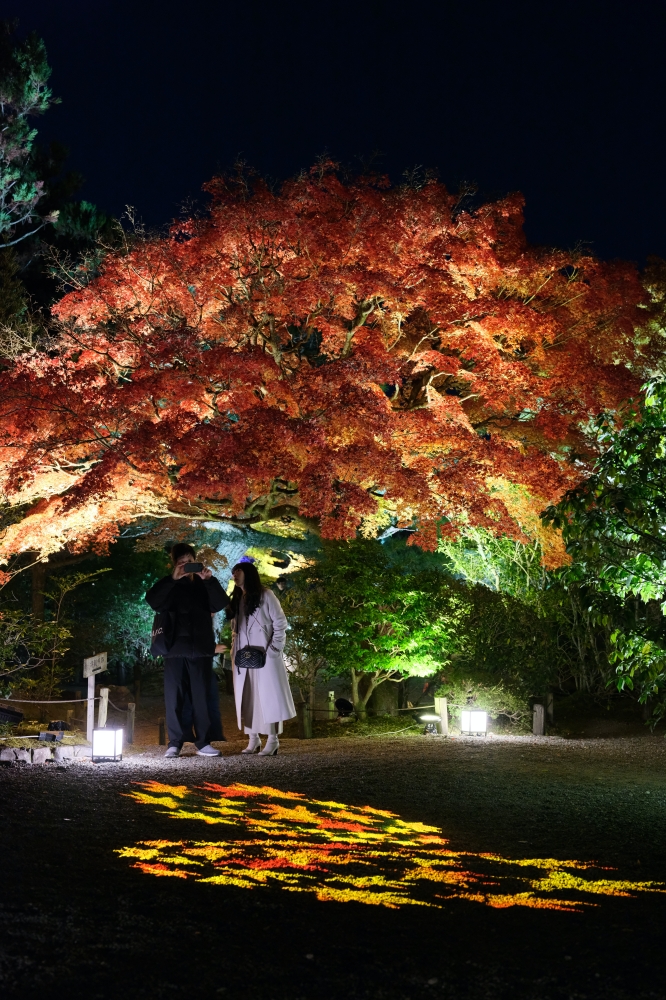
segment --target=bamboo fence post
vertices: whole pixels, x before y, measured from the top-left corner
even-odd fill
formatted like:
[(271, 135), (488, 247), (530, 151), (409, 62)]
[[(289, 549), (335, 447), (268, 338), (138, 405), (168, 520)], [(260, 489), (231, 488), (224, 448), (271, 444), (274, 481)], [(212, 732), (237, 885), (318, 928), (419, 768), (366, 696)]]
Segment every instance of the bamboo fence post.
[(312, 739), (312, 715), (310, 705), (306, 702), (300, 702), (296, 705), (299, 728), (299, 737), (302, 739)]

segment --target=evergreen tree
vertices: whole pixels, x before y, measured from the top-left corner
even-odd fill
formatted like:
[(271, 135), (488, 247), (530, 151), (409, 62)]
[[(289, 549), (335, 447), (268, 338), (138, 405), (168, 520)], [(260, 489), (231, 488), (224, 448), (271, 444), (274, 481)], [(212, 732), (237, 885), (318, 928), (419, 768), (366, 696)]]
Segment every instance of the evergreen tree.
[(72, 200), (84, 179), (78, 172), (64, 170), (68, 149), (58, 142), (39, 147), (33, 121), (57, 102), (48, 85), (50, 71), (44, 42), (33, 34), (22, 41), (15, 36), (16, 23), (0, 21), (0, 357), (11, 358), (36, 346), (50, 346), (44, 331), (47, 323), (39, 313), (39, 308), (48, 308), (57, 296), (60, 287), (46, 260), (54, 249), (62, 257), (75, 258), (97, 241), (101, 233), (111, 239), (113, 223), (92, 204)]

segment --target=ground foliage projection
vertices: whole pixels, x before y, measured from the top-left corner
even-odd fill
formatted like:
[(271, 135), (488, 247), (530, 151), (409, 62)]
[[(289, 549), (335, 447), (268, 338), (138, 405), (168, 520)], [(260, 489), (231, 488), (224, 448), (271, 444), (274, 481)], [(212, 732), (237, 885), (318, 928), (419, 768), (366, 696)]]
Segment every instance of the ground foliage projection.
[[(644, 329), (645, 294), (634, 266), (601, 262), (586, 254), (531, 248), (523, 235), (522, 199), (518, 194), (468, 212), (436, 181), (390, 189), (380, 177), (344, 182), (331, 164), (322, 164), (274, 192), (252, 176), (211, 181), (211, 215), (175, 224), (162, 238), (138, 238), (106, 256), (99, 275), (87, 284), (85, 269), (70, 273), (70, 291), (53, 310), (63, 326), (59, 349), (9, 361), (0, 378), (0, 483), (10, 506), (21, 514), (6, 518), (0, 559), (25, 551), (104, 549), (120, 524), (145, 515), (259, 520), (295, 512), (318, 521), (324, 538), (371, 536), (389, 523), (414, 529), (413, 542), (434, 550), (439, 532), (451, 537), (465, 524), (521, 539), (521, 526), (582, 479), (595, 455), (596, 438), (587, 430), (592, 416), (636, 392), (657, 348)], [(562, 546), (543, 546), (549, 565), (563, 560)]]
[(129, 795), (138, 803), (149, 805), (176, 819), (197, 820), (234, 829), (234, 839), (210, 841), (156, 840), (122, 848), (116, 852), (146, 874), (252, 889), (266, 887), (313, 893), (322, 901), (355, 902), (396, 908), (406, 905), (440, 907), (454, 897), (501, 908), (519, 906), (574, 911), (593, 904), (594, 896), (630, 896), (636, 892), (666, 892), (664, 884), (589, 877), (597, 867), (592, 863), (551, 859), (509, 859), (494, 855), (451, 851), (439, 828), (402, 820), (392, 812), (311, 799), (301, 794), (242, 784), (223, 785), (207, 783), (197, 789), (148, 781)]

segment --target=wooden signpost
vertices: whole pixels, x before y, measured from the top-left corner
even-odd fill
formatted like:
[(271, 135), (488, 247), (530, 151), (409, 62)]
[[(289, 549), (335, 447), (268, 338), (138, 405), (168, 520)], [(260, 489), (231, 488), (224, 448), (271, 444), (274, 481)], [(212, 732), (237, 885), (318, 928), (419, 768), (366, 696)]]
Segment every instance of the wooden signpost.
[(85, 658), (83, 662), (83, 676), (88, 679), (87, 714), (87, 721), (86, 730), (87, 740), (92, 743), (92, 739), (94, 724), (95, 679), (96, 675), (107, 670), (107, 653), (104, 652), (91, 657)]

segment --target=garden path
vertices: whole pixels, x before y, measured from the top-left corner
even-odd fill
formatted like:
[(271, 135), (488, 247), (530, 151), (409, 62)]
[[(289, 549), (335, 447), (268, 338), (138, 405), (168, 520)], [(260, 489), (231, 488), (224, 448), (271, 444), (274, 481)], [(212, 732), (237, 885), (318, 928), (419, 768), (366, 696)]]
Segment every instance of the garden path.
[(238, 742), (222, 745), (223, 757), (212, 761), (190, 755), (166, 762), (159, 747), (140, 748), (117, 764), (9, 765), (0, 769), (2, 875), (0, 985), (4, 1000), (35, 997), (58, 987), (74, 998), (255, 998), (259, 1000), (327, 1000), (331, 998), (570, 998), (633, 1000), (666, 997), (661, 971), (666, 872), (666, 741), (650, 736), (627, 739), (492, 738), (487, 740), (383, 737), (305, 741), (285, 738), (277, 758), (243, 757)]

